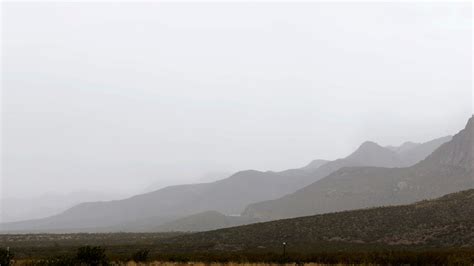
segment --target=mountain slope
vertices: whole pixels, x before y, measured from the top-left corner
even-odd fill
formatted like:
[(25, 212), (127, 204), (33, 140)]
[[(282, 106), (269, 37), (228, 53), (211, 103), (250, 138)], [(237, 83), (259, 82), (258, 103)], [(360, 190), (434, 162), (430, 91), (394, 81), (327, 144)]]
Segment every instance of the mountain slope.
[(328, 160), (317, 159), (310, 162), (310, 163), (300, 169), (308, 171), (313, 171), (325, 164), (329, 162)]
[(216, 229), (236, 226), (248, 224), (257, 222), (257, 220), (246, 217), (236, 216), (227, 216), (218, 212), (214, 211), (208, 211), (181, 218), (176, 220), (159, 226), (153, 229), (152, 231), (157, 232), (195, 232), (212, 230)]
[(247, 207), (243, 215), (250, 217), (262, 219), (277, 219), (294, 217), (346, 210), (388, 205), (413, 203), (420, 200), (438, 197), (447, 194), (466, 189), (474, 188), (474, 180), (472, 170), (472, 152), (473, 148), (472, 137), (474, 118), (471, 118), (465, 129), (458, 133), (451, 141), (444, 144), (424, 160), (414, 166), (403, 168), (357, 167), (343, 168), (320, 180), (302, 189), (278, 199), (252, 204)]
[(289, 219), (249, 225), (181, 236), (167, 240), (169, 246), (190, 250), (254, 250), (258, 248), (280, 248), (282, 242), (288, 242), (290, 247), (301, 249), (308, 248), (322, 248), (342, 243), (359, 244), (394, 245), (411, 245), (441, 247), (474, 247), (474, 189), (464, 191), (444, 196), (435, 200), (423, 201), (409, 205), (373, 208)]
[(396, 151), (402, 159), (405, 166), (411, 166), (419, 162), (427, 157), (435, 150), (443, 144), (451, 140), (453, 136), (447, 136), (445, 137), (439, 138), (428, 142), (414, 145), (405, 143), (405, 144), (399, 147)]

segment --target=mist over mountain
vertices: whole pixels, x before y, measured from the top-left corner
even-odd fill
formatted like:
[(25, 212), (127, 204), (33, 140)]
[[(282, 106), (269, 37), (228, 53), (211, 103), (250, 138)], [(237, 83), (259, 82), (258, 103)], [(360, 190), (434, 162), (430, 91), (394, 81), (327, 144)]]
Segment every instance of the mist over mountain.
[[(284, 171), (279, 173), (265, 173), (268, 175), (275, 174), (283, 177), (267, 178), (284, 184), (282, 188), (277, 189), (273, 194), (266, 195), (263, 188), (262, 197), (255, 197), (251, 199), (255, 201), (272, 199), (294, 191), (307, 185), (330, 172), (345, 166), (371, 165), (380, 166), (395, 167), (416, 162), (424, 158), (437, 147), (452, 137), (445, 137), (421, 144), (417, 144), (409, 142), (405, 143), (399, 147), (389, 147), (383, 148), (376, 144), (371, 142), (366, 142), (354, 153), (342, 160), (336, 160), (334, 163), (326, 160), (315, 160), (300, 169)], [(100, 193), (77, 192), (70, 195), (65, 195), (63, 199), (58, 196), (41, 197), (34, 199), (3, 199), (3, 210), (2, 214), (3, 222), (10, 222), (43, 218), (49, 216), (55, 215), (81, 202), (104, 201), (121, 197), (118, 195), (111, 195)], [(138, 229), (136, 228), (148, 229), (152, 227), (157, 223), (180, 217), (182, 214), (170, 214), (160, 218), (160, 216), (145, 217), (148, 221), (143, 220), (139, 221), (125, 221), (122, 225), (125, 229), (129, 228)], [(214, 208), (227, 214), (231, 214), (240, 213), (245, 206), (239, 205), (228, 210), (226, 206), (220, 208), (210, 204), (205, 208), (198, 211), (214, 210)], [(221, 171), (216, 171), (202, 176), (202, 181), (211, 181), (219, 177), (231, 176), (231, 174)], [(154, 187), (160, 186), (161, 183), (153, 184), (146, 189), (147, 192), (152, 192)], [(286, 177), (293, 180), (278, 180)], [(325, 168), (317, 169), (322, 166), (329, 163)], [(246, 203), (252, 203), (252, 201), (243, 201)], [(184, 213), (185, 214), (192, 213), (192, 211), (182, 213)], [(98, 225), (91, 224), (92, 228)], [(288, 189), (283, 188), (288, 184)], [(111, 226), (107, 224), (104, 226)]]
[[(450, 193), (474, 187), (474, 179), (472, 171), (472, 156), (473, 150), (472, 133), (474, 129), (473, 122), (474, 118), (471, 118), (464, 129), (454, 136), (451, 141), (443, 144), (424, 160), (415, 165), (405, 168), (357, 167), (345, 167), (314, 183), (302, 189), (278, 199), (249, 205), (243, 213), (246, 216), (263, 219), (279, 219), (370, 207), (411, 203), (416, 201), (438, 197)], [(366, 151), (379, 148), (369, 143), (360, 148)], [(425, 145), (430, 148), (432, 143)], [(422, 154), (415, 151), (413, 154)]]
[(401, 153), (412, 149), (420, 145), (420, 143), (416, 143), (408, 141), (409, 142), (404, 142), (402, 145), (398, 146), (386, 146), (386, 148), (387, 148), (398, 153)]
[[(413, 145), (404, 144), (395, 150), (383, 147), (373, 142), (368, 141), (364, 143), (353, 153), (345, 158), (330, 162), (325, 160), (315, 160), (303, 168), (296, 170), (289, 170), (281, 172), (290, 176), (297, 173), (302, 170), (311, 172), (310, 179), (306, 178), (306, 184), (313, 180), (317, 180), (326, 175), (343, 167), (354, 166), (367, 166), (394, 167), (400, 167), (406, 165), (410, 165), (417, 159), (415, 163), (424, 159), (437, 148), (444, 143), (452, 139), (448, 136), (424, 143)], [(237, 219), (235, 226), (239, 222), (243, 224), (247, 223), (248, 218), (257, 221), (269, 219), (265, 216), (249, 215), (245, 210), (243, 214), (247, 219)], [(189, 224), (196, 223), (201, 225), (205, 212), (196, 217), (192, 215), (188, 217), (182, 218)], [(211, 222), (205, 227), (209, 230), (224, 227), (218, 223), (213, 227)], [(214, 221), (216, 215), (211, 215), (207, 220)], [(187, 231), (194, 231), (192, 226), (182, 227), (188, 229)], [(178, 219), (176, 222), (180, 223), (182, 219)], [(158, 226), (156, 230), (162, 230)], [(195, 227), (198, 229), (202, 227)]]
[(321, 166), (329, 162), (328, 160), (318, 159), (311, 161), (310, 163), (300, 169), (302, 169), (308, 171), (313, 171), (320, 167)]
[(3, 230), (77, 230), (83, 228), (86, 232), (96, 228), (102, 228), (106, 231), (118, 228), (125, 231), (148, 230), (164, 223), (189, 215), (210, 210), (214, 210), (227, 214), (239, 214), (248, 203), (279, 197), (306, 185), (306, 180), (310, 178), (308, 172), (301, 170), (294, 170), (282, 173), (249, 170), (239, 172), (225, 179), (210, 183), (173, 186), (148, 193), (135, 196), (127, 199), (105, 202), (92, 202), (80, 204), (60, 214), (44, 219), (2, 225)]
[(448, 136), (440, 138), (424, 143), (417, 143), (407, 142), (396, 148), (395, 152), (400, 155), (403, 161), (405, 166), (409, 166), (413, 165), (417, 163), (422, 159), (426, 158), (428, 156), (441, 145), (451, 140), (453, 136)]
[[(226, 178), (232, 175), (232, 172), (224, 171), (213, 171), (200, 175), (195, 178), (191, 178), (190, 180), (196, 180), (196, 183), (205, 183), (218, 181), (218, 180)], [(143, 190), (143, 193), (146, 193), (155, 191), (169, 186), (164, 186), (163, 184), (162, 177), (157, 177), (157, 179), (161, 179), (160, 180), (149, 185)], [(174, 178), (168, 178), (172, 180)]]
[[(323, 178), (336, 171), (344, 167), (368, 166), (393, 168), (396, 167), (405, 167), (410, 166), (424, 159), (441, 145), (452, 138), (448, 136), (429, 141), (425, 143), (415, 145), (407, 149), (400, 149), (401, 152), (392, 150), (389, 148), (383, 147), (376, 143), (371, 141), (367, 141), (360, 145), (358, 149), (345, 158), (327, 162), (325, 161), (316, 161), (316, 163), (321, 165), (313, 170), (307, 184), (309, 184)], [(303, 169), (311, 168), (312, 163)]]
[(91, 201), (106, 201), (116, 199), (124, 198), (125, 194), (91, 191), (75, 191), (77, 192), (65, 193), (48, 193), (38, 197), (22, 198), (4, 198), (0, 199), (1, 203), (1, 222), (9, 222), (27, 220), (42, 218), (54, 215), (64, 211), (69, 208), (81, 203)]
[[(399, 167), (407, 163), (402, 155), (398, 154), (373, 142), (365, 142), (354, 152), (345, 158), (330, 162), (320, 161), (313, 162), (308, 166), (298, 169), (291, 169), (280, 172), (247, 170), (238, 172), (225, 179), (209, 183), (170, 186), (162, 189), (121, 200), (83, 203), (73, 207), (59, 214), (47, 218), (13, 223), (1, 224), (2, 230), (9, 231), (72, 231), (76, 232), (85, 231), (89, 232), (104, 231), (146, 231), (155, 230), (160, 225), (184, 218), (187, 216), (209, 211), (216, 211), (226, 215), (240, 214), (249, 204), (278, 198), (302, 188), (344, 167), (357, 166)], [(245, 213), (246, 219), (261, 219), (258, 215)], [(419, 155), (419, 160), (424, 159), (424, 152), (413, 153)], [(433, 150), (437, 145), (429, 145)], [(315, 164), (321, 165), (315, 169)], [(220, 227), (220, 223), (214, 223), (219, 227)], [(209, 224), (206, 228), (213, 228)]]
[(474, 122), (473, 59), (474, 5), (469, 1), (240, 1), (45, 1), (6, 1), (1, 2), (0, 114), (0, 265), (52, 265), (271, 266), (370, 265), (474, 265)]

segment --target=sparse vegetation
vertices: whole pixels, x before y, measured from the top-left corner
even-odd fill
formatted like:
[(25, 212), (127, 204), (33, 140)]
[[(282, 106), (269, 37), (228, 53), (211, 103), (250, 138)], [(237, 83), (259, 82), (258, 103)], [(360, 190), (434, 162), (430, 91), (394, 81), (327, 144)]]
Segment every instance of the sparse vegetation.
[(146, 249), (145, 249), (135, 252), (132, 256), (132, 261), (137, 262), (146, 262), (148, 259), (148, 255), (149, 257), (150, 250)]
[(66, 266), (79, 264), (76, 258), (75, 257), (62, 255), (63, 256), (59, 256), (52, 258), (32, 260), (20, 264), (39, 266)]

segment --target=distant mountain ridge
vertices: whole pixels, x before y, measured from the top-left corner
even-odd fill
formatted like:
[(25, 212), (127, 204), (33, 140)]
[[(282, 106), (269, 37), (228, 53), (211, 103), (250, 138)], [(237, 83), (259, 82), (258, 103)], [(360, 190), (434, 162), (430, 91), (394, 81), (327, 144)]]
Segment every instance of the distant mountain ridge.
[[(401, 156), (390, 150), (372, 142), (366, 142), (356, 151), (347, 157), (330, 162), (317, 162), (322, 164), (313, 170), (304, 169), (294, 169), (278, 172), (267, 171), (263, 172), (252, 170), (240, 171), (225, 179), (208, 183), (173, 186), (121, 200), (102, 202), (90, 202), (77, 205), (57, 215), (41, 219), (20, 222), (1, 224), (0, 231), (31, 231), (36, 232), (61, 230), (62, 232), (70, 230), (75, 232), (90, 231), (148, 231), (153, 230), (159, 226), (188, 216), (208, 211), (216, 211), (226, 215), (239, 214), (250, 204), (278, 198), (298, 190), (344, 167), (353, 166), (373, 166), (396, 167), (406, 164)], [(423, 153), (419, 160), (425, 159)], [(250, 219), (260, 219), (255, 216)]]
[(403, 159), (405, 166), (411, 166), (419, 162), (423, 159), (427, 157), (435, 151), (439, 147), (443, 144), (452, 140), (452, 136), (447, 136), (440, 138), (436, 139), (423, 143), (419, 143), (415, 144), (413, 143), (407, 142), (401, 145), (396, 151)]
[[(440, 138), (421, 144), (412, 145), (408, 150), (405, 143), (396, 152), (381, 146), (374, 142), (369, 141), (365, 142), (354, 152), (345, 158), (334, 161), (315, 160), (301, 169), (307, 170), (312, 169), (311, 180), (318, 180), (327, 174), (338, 170), (343, 167), (365, 166), (366, 165), (371, 166), (398, 167), (411, 164), (414, 158), (424, 159), (430, 152), (451, 139), (453, 137), (449, 136)], [(187, 221), (188, 226), (184, 227), (185, 231), (200, 231), (201, 226), (192, 227), (191, 225), (193, 222), (197, 224), (202, 224), (204, 213), (197, 217), (193, 215), (168, 223), (171, 225), (175, 222), (180, 223), (184, 220)], [(251, 215), (245, 209), (242, 216), (248, 219), (239, 218), (234, 225), (242, 225), (247, 223), (247, 219), (255, 222), (269, 219), (265, 216)], [(207, 218), (212, 225), (213, 223), (217, 226), (205, 226), (209, 230), (223, 228), (219, 223), (215, 222), (216, 218), (214, 214)], [(295, 169), (281, 172), (291, 176), (294, 171), (300, 171)], [(158, 227), (153, 230), (165, 230), (161, 227)]]
[(310, 162), (310, 163), (300, 169), (302, 169), (308, 171), (313, 171), (325, 164), (329, 162), (328, 160), (317, 159)]
[(451, 140), (452, 136), (448, 136), (429, 141), (423, 144), (419, 144), (404, 152), (397, 152), (371, 141), (367, 141), (361, 144), (358, 149), (345, 158), (335, 160), (324, 163), (319, 167), (312, 171), (311, 177), (307, 184), (317, 181), (344, 167), (368, 166), (393, 168), (398, 167), (407, 167), (417, 163), (424, 159), (441, 145), (446, 142)]
[(30, 219), (36, 219), (51, 216), (68, 209), (87, 200), (99, 201), (104, 200), (108, 200), (126, 197), (122, 194), (116, 193), (108, 193), (93, 191), (76, 191), (74, 192), (59, 194), (60, 193), (55, 194), (51, 193), (29, 198), (0, 198), (0, 201), (2, 205), (0, 218), (0, 222), (12, 222)]
[[(274, 200), (266, 201), (249, 205), (243, 213), (244, 216), (270, 220), (303, 216), (347, 210), (388, 205), (406, 204), (425, 199), (429, 199), (462, 190), (474, 188), (474, 179), (472, 171), (472, 155), (473, 151), (472, 134), (474, 130), (474, 118), (471, 118), (465, 128), (452, 138), (452, 140), (443, 144), (424, 160), (415, 165), (404, 168), (358, 167), (345, 167), (314, 183), (293, 193)], [(377, 148), (372, 144), (367, 144), (366, 150)]]
[(409, 142), (404, 142), (402, 145), (398, 146), (387, 146), (385, 147), (395, 152), (400, 153), (410, 150), (422, 144), (419, 143)]

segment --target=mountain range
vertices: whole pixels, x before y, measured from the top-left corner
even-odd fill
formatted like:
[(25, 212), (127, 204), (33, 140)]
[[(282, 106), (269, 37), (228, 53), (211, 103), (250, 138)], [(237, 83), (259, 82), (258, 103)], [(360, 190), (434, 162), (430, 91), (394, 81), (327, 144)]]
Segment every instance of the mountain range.
[[(301, 169), (309, 172), (314, 180), (318, 180), (329, 173), (348, 166), (376, 166), (395, 167), (410, 166), (425, 158), (437, 148), (441, 145), (451, 140), (451, 135), (424, 143), (418, 143), (408, 142), (403, 144), (399, 147), (383, 147), (373, 142), (364, 142), (355, 152), (344, 158), (333, 161), (321, 160), (315, 160)], [(231, 226), (224, 226), (225, 224), (240, 225), (248, 224), (252, 222), (270, 220), (276, 217), (256, 215), (247, 209), (242, 213), (241, 217), (231, 216), (216, 212), (205, 212), (178, 219), (167, 223), (165, 227), (160, 227), (154, 228), (154, 231), (201, 231), (216, 229)], [(282, 172), (289, 174), (297, 170), (289, 170)], [(207, 224), (203, 226), (204, 219)], [(207, 214), (209, 216), (204, 218)]]
[[(356, 151), (345, 158), (332, 161), (314, 161), (307, 166), (299, 169), (292, 169), (279, 172), (268, 171), (264, 172), (252, 170), (241, 171), (225, 179), (209, 183), (194, 184), (173, 186), (121, 200), (82, 203), (54, 216), (41, 219), (1, 224), (0, 229), (6, 231), (36, 232), (42, 231), (82, 232), (113, 231), (145, 231), (158, 230), (160, 226), (184, 219), (188, 219), (186, 224), (192, 224), (193, 217), (188, 216), (213, 211), (214, 217), (217, 211), (234, 222), (227, 222), (231, 225), (264, 219), (272, 219), (280, 217), (280, 213), (276, 212), (269, 215), (267, 210), (268, 200), (278, 199), (296, 191), (306, 190), (314, 186), (315, 182), (327, 182), (325, 177), (333, 173), (340, 175), (349, 169), (344, 167), (359, 167), (363, 166), (399, 168), (411, 165), (424, 159), (443, 143), (449, 141), (452, 137), (445, 137), (421, 144), (405, 145), (398, 147), (383, 147), (373, 142), (365, 142)], [(281, 217), (299, 215), (299, 211), (290, 210), (288, 214), (282, 211)], [(237, 219), (233, 215), (243, 212), (245, 218)], [(208, 229), (219, 228), (222, 224), (217, 222), (215, 227), (210, 226), (204, 227)], [(349, 202), (347, 206), (351, 209), (360, 206)], [(192, 231), (197, 229), (181, 227), (181, 230)], [(328, 208), (321, 211), (331, 211), (339, 209)], [(373, 202), (382, 205), (389, 201)], [(306, 215), (306, 210), (300, 212)], [(404, 183), (399, 183), (402, 188)], [(298, 207), (294, 210), (303, 209)]]
[[(412, 166), (403, 168), (363, 167), (347, 167), (339, 169), (328, 176), (295, 192), (277, 199), (262, 202), (249, 205), (243, 214), (249, 217), (270, 220), (311, 215), (332, 212), (380, 206), (406, 204), (425, 199), (435, 198), (447, 194), (467, 189), (474, 188), (473, 165), (473, 146), (472, 137), (474, 129), (474, 118), (471, 118), (465, 128), (450, 141), (443, 144), (424, 160)], [(373, 144), (367, 144), (365, 149), (377, 149)]]

